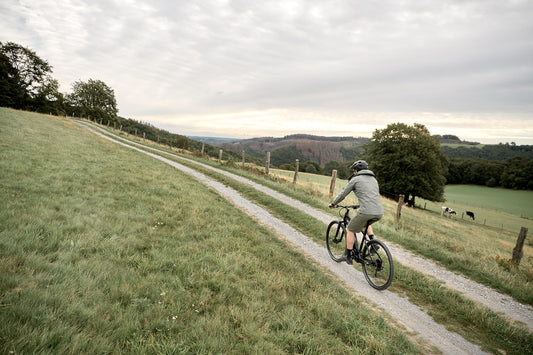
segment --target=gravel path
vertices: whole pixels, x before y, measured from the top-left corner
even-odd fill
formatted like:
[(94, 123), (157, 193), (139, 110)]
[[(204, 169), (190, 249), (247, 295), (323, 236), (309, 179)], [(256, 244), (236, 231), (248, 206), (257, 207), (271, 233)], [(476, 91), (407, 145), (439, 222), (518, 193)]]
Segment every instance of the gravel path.
[[(269, 212), (245, 199), (236, 191), (192, 169), (163, 157), (134, 146), (139, 144), (130, 142), (124, 143), (120, 137), (112, 138), (96, 131), (91, 124), (79, 124), (82, 126), (110, 141), (140, 152), (162, 161), (192, 176), (196, 179), (214, 189), (238, 207), (264, 224), (274, 229), (277, 233), (340, 279), (357, 293), (372, 301), (405, 326), (409, 331), (413, 331), (426, 342), (447, 354), (479, 354), (483, 353), (478, 345), (472, 344), (457, 334), (449, 331), (443, 326), (435, 322), (427, 313), (410, 303), (407, 299), (389, 291), (378, 291), (370, 287), (360, 272), (344, 263), (333, 263), (325, 249), (287, 224), (271, 215)], [(519, 303), (484, 286), (441, 268), (431, 261), (417, 256), (395, 244), (386, 242), (394, 258), (405, 265), (444, 281), (446, 285), (461, 292), (466, 296), (514, 319), (523, 322), (533, 329), (533, 311), (531, 307)], [(194, 161), (189, 161), (225, 175), (256, 188), (286, 203), (299, 208), (325, 223), (329, 223), (333, 219), (330, 215), (247, 179)], [(156, 149), (149, 148), (161, 154), (170, 154)]]

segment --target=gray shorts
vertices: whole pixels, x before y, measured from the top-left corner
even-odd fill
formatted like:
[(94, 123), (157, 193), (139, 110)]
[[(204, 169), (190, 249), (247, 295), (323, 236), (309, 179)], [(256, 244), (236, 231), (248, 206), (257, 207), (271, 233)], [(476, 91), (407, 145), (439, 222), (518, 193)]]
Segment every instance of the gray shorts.
[(347, 226), (347, 229), (352, 232), (357, 233), (361, 232), (365, 226), (367, 221), (371, 219), (375, 219), (379, 220), (383, 217), (380, 215), (374, 215), (362, 214), (358, 213), (355, 217), (352, 218)]

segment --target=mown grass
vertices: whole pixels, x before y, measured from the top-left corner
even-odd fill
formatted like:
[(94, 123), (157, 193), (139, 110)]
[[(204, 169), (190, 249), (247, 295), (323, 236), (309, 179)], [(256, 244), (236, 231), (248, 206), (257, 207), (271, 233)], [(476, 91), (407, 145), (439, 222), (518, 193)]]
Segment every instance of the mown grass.
[(0, 348), (2, 353), (379, 353), (422, 353), (384, 318), (368, 307), (266, 229), (213, 192), (186, 175), (153, 159), (100, 139), (66, 121), (45, 116), (0, 109), (0, 256)]
[[(391, 289), (397, 292), (407, 295), (411, 301), (426, 309), (438, 321), (472, 341), (482, 344), (485, 350), (496, 352), (503, 351), (516, 354), (529, 353), (533, 350), (533, 336), (527, 330), (515, 326), (499, 315), (485, 307), (465, 298), (457, 292), (442, 286), (441, 282), (434, 280), (397, 263), (395, 280)], [(310, 217), (303, 211), (299, 211), (257, 191), (253, 188), (241, 184), (230, 178), (225, 177), (210, 170), (177, 158), (180, 162), (203, 172), (238, 190), (247, 197), (269, 209), (273, 214), (289, 223), (318, 242), (323, 244), (324, 224)], [(300, 191), (296, 188), (253, 175), (248, 174), (250, 178), (280, 190), (288, 190), (295, 198), (305, 199), (316, 202), (318, 206), (324, 206), (324, 196), (321, 203), (318, 193), (311, 199), (306, 190)], [(400, 228), (395, 224), (390, 222), (380, 223), (383, 235), (402, 238), (411, 234), (409, 228)], [(231, 168), (231, 163), (222, 165), (211, 161), (210, 165), (245, 176), (246, 172)], [(395, 204), (389, 201), (384, 201), (387, 210), (395, 210)], [(425, 217), (418, 215), (411, 225), (416, 225)], [(480, 265), (465, 264), (475, 267)], [(454, 223), (446, 218), (444, 221)], [(416, 211), (423, 214), (428, 212)]]

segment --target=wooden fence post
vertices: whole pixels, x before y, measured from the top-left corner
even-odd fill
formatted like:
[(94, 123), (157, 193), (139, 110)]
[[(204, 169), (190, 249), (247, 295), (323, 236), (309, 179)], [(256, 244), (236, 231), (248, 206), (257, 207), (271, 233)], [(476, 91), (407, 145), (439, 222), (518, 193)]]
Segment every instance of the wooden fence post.
[(520, 233), (515, 247), (513, 250), (512, 257), (512, 262), (516, 264), (517, 265), (519, 265), (522, 257), (523, 257), (523, 247), (527, 233), (528, 229), (524, 227), (521, 227)]
[(267, 156), (265, 170), (265, 174), (267, 175), (269, 174), (270, 158), (270, 152), (267, 152)]
[(146, 134), (147, 133), (143, 132), (143, 142), (146, 138)]
[(329, 191), (329, 197), (331, 198), (333, 195), (335, 187), (336, 178), (337, 174), (337, 170), (332, 170), (332, 174)]
[(219, 162), (222, 162), (222, 157), (223, 151), (221, 148), (219, 151)]
[(402, 194), (400, 194), (397, 208), (396, 217), (396, 221), (399, 221), (401, 216), (401, 210), (404, 203), (404, 195)]
[(299, 159), (296, 159), (295, 167), (295, 171), (293, 180), (293, 184), (296, 184), (298, 176), (299, 166)]
[(205, 143), (202, 143), (201, 154), (204, 155), (204, 153)]
[(243, 149), (242, 154), (242, 168), (246, 167), (245, 166), (245, 152)]

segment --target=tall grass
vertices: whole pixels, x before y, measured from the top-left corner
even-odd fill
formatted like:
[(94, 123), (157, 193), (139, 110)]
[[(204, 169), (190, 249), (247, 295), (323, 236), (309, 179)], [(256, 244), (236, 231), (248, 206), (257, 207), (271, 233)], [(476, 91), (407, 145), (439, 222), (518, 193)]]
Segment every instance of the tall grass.
[(2, 353), (334, 353), (421, 353), (403, 334), (303, 257), (218, 195), (184, 174), (153, 159), (99, 139), (66, 121), (46, 116), (0, 109), (0, 296), (0, 348)]

